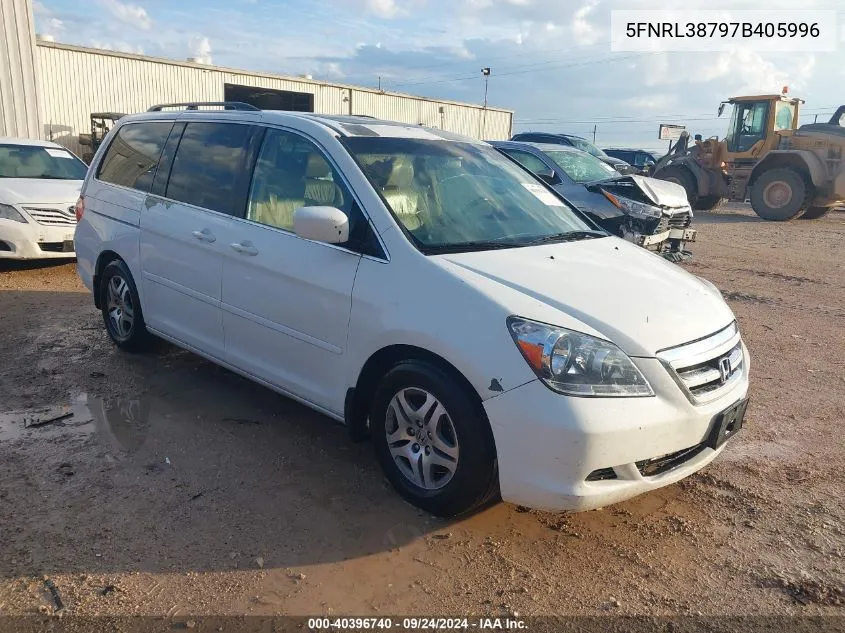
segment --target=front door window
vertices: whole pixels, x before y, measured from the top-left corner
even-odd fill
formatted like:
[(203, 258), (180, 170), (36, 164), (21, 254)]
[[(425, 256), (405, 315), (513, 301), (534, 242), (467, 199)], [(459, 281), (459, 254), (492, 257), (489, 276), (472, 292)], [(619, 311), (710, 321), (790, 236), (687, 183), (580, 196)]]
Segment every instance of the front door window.
[(766, 134), (766, 125), (768, 116), (769, 102), (740, 102), (735, 104), (731, 121), (730, 132), (727, 139), (728, 150), (732, 152), (746, 152), (757, 142), (764, 139)]

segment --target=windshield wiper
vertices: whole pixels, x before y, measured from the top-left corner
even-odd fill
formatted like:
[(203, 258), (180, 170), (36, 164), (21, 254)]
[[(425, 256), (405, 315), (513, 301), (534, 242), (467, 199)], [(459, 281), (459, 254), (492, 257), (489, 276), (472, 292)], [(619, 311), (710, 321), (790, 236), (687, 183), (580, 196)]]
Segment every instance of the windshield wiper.
[(599, 238), (606, 237), (607, 233), (597, 231), (585, 230), (579, 230), (546, 235), (524, 243), (524, 245), (535, 245), (547, 243), (558, 242), (578, 241), (578, 240)]
[(430, 246), (426, 247), (426, 252), (434, 254), (488, 250), (512, 248), (526, 245), (522, 242), (506, 242), (499, 240), (487, 240), (485, 241), (479, 241), (461, 242)]

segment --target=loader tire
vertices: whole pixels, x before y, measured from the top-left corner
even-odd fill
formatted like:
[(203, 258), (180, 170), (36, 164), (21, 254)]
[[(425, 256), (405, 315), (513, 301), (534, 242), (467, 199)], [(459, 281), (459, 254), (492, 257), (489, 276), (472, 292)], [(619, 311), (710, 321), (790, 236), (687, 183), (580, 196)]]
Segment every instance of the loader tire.
[(694, 210), (706, 211), (715, 209), (721, 206), (726, 199), (720, 196), (714, 195), (709, 195), (698, 198), (693, 206)]
[(833, 207), (809, 207), (800, 218), (803, 219), (818, 219), (823, 218), (828, 215), (831, 211)]
[(657, 172), (654, 177), (681, 185), (685, 189), (690, 206), (694, 208), (699, 198), (697, 182), (693, 174), (687, 168), (677, 165), (671, 165)]
[(810, 192), (806, 182), (800, 173), (790, 168), (774, 168), (763, 173), (755, 180), (750, 196), (752, 208), (759, 217), (771, 221), (787, 221), (795, 219), (805, 212), (809, 204)]

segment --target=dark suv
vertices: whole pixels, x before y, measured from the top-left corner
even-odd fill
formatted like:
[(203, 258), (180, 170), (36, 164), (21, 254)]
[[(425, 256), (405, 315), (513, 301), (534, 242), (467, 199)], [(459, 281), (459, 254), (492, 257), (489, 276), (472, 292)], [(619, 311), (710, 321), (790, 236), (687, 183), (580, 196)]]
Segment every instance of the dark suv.
[(612, 167), (621, 174), (639, 173), (632, 165), (623, 160), (610, 156), (590, 142), (581, 137), (573, 135), (556, 133), (526, 132), (514, 135), (510, 140), (515, 141), (551, 144), (571, 146), (591, 154)]
[(650, 152), (638, 149), (616, 148), (608, 148), (603, 151), (608, 155), (624, 161), (632, 165), (644, 175), (648, 175), (652, 166), (657, 163), (657, 158)]

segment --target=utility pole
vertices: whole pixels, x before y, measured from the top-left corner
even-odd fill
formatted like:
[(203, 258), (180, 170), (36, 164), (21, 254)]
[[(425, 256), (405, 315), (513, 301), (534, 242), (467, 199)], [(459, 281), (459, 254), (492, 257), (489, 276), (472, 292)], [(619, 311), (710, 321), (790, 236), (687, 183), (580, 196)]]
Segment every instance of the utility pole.
[(479, 137), (482, 141), (486, 131), (486, 116), (487, 110), (488, 90), (489, 78), (491, 71), (490, 67), (483, 67), (481, 70), (485, 82), (483, 107), (482, 120), (480, 124)]
[(378, 90), (381, 91), (381, 76), (378, 76)]
[(595, 144), (596, 140), (597, 124), (594, 124), (593, 137), (593, 144)]

